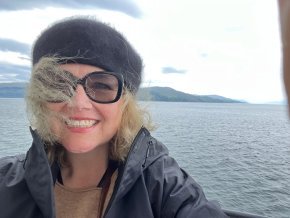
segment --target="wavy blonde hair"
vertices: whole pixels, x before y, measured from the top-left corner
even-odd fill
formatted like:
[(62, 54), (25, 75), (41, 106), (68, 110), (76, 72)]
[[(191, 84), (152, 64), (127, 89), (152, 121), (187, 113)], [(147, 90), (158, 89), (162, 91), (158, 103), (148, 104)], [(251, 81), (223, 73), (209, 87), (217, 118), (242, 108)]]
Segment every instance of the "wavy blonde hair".
[[(43, 57), (33, 68), (28, 86), (27, 87), (26, 96), (27, 112), (30, 123), (33, 129), (35, 129), (43, 141), (50, 164), (57, 160), (62, 165), (66, 165), (65, 154), (65, 148), (58, 143), (58, 137), (52, 133), (50, 123), (49, 121), (52, 116), (56, 116), (62, 120), (62, 115), (50, 111), (46, 106), (46, 102), (58, 100), (69, 102), (74, 94), (72, 77), (70, 79), (69, 74), (65, 74), (59, 66), (60, 62), (58, 58), (54, 57)], [(120, 125), (115, 135), (110, 142), (110, 150), (109, 154), (111, 159), (119, 161), (124, 161), (126, 158), (132, 142), (140, 129), (143, 126), (151, 130), (154, 128), (151, 120), (150, 114), (138, 104), (135, 94), (132, 94), (125, 86), (122, 96), (123, 100), (122, 109), (122, 116)]]

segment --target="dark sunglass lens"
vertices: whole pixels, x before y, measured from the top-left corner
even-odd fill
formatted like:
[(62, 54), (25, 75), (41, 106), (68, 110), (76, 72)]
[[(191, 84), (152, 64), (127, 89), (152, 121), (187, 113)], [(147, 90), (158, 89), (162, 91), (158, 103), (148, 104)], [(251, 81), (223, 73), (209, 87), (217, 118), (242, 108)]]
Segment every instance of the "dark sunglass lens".
[(98, 73), (97, 72), (88, 76), (86, 80), (86, 91), (90, 98), (96, 101), (96, 102), (105, 103), (114, 102), (116, 99), (118, 95), (119, 82), (116, 76), (110, 74)]

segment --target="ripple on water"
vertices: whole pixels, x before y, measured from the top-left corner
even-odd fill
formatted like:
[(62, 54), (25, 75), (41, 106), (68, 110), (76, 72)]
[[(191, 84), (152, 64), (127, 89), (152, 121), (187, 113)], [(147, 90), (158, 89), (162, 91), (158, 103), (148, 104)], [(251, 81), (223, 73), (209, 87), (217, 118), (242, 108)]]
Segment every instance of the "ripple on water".
[[(245, 212), (254, 213), (270, 217), (289, 218), (290, 210), (290, 129), (285, 106), (271, 105), (222, 104), (154, 102), (149, 104), (153, 119), (159, 127), (153, 134), (169, 148), (170, 153), (187, 172), (203, 187), (208, 199), (217, 200), (223, 208)], [(31, 139), (25, 114), (25, 105), (23, 99), (0, 99), (0, 156), (24, 152), (31, 145)]]

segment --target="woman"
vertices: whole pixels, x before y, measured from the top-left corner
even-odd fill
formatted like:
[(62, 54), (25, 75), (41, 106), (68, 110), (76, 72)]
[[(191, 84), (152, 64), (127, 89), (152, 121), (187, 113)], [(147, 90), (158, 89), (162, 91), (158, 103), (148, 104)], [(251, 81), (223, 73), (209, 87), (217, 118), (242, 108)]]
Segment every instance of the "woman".
[(51, 26), (42, 33), (36, 41), (33, 48), (33, 68), (27, 92), (27, 107), (32, 129), (33, 143), (26, 156), (8, 157), (0, 160), (0, 205), (1, 217), (166, 217), (225, 217), (221, 209), (206, 199), (199, 185), (185, 172), (177, 164), (168, 154), (166, 147), (151, 136), (146, 127), (150, 127), (150, 123), (136, 102), (135, 97), (141, 81), (142, 61), (139, 55), (122, 35), (110, 26), (90, 18), (74, 17), (59, 22)]

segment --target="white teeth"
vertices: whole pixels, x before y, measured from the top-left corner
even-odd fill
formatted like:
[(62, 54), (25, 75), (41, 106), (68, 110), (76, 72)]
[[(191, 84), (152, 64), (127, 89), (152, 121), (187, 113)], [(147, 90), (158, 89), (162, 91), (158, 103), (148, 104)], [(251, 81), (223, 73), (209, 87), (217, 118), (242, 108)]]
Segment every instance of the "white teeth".
[(76, 120), (68, 119), (67, 121), (66, 119), (66, 123), (69, 127), (73, 127), (86, 128), (90, 127), (96, 124), (98, 122), (95, 120)]

